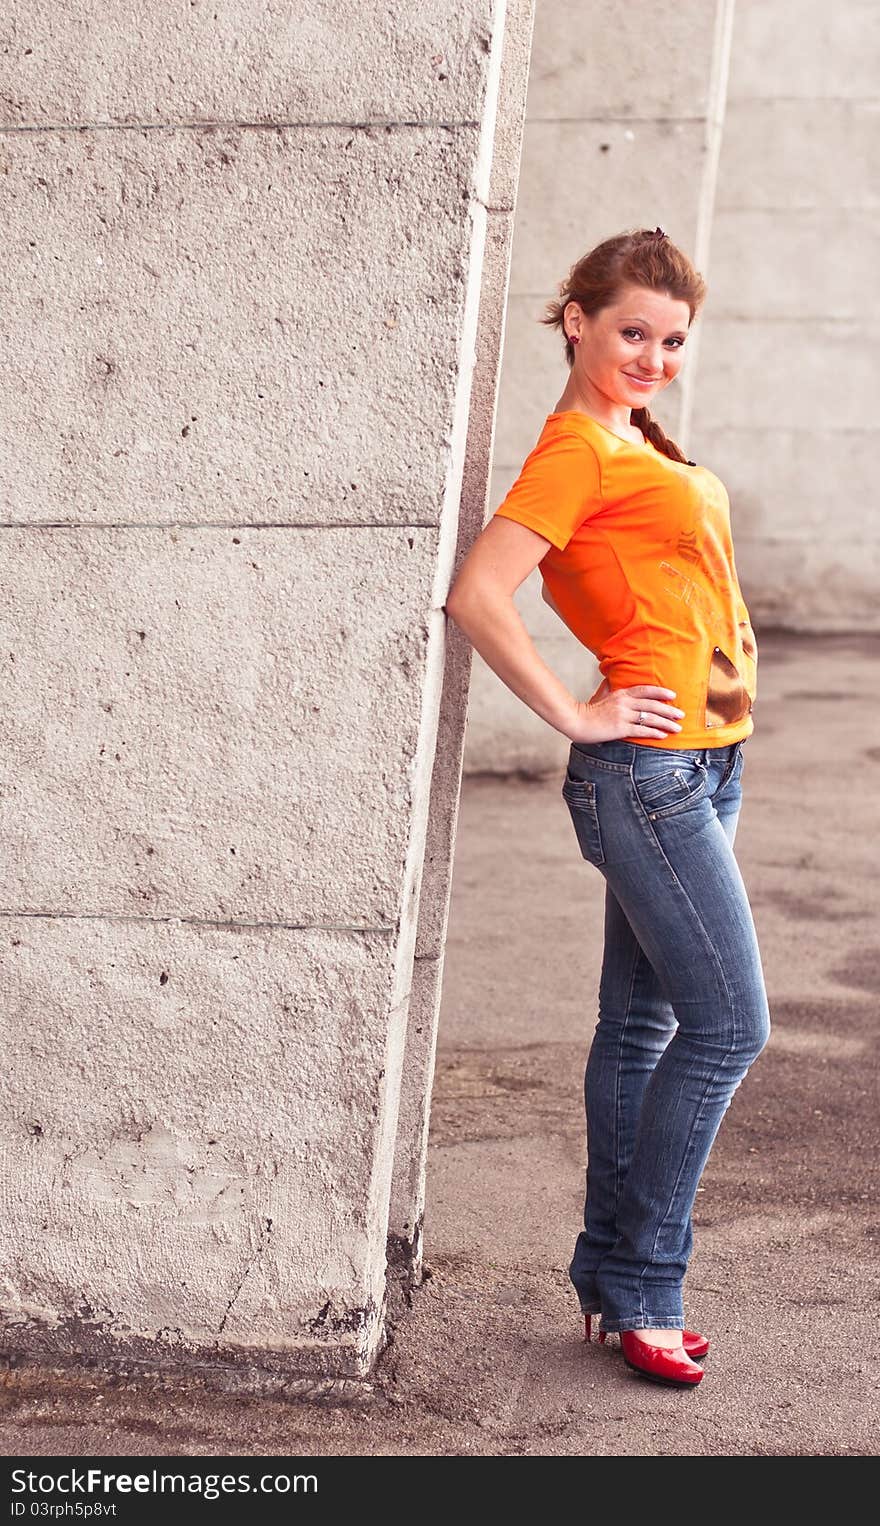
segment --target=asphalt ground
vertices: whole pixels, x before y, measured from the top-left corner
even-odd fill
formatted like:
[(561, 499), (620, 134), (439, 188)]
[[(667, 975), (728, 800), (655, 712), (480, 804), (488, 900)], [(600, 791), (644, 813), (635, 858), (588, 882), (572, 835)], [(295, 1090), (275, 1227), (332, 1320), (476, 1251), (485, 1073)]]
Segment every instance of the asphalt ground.
[(653, 1384), (626, 1368), (616, 1340), (588, 1346), (566, 1269), (582, 1217), (584, 1177), (583, 1067), (595, 1019), (602, 936), (603, 880), (580, 856), (561, 791), (562, 768), (544, 778), (468, 776), (462, 793), (432, 1113), (423, 1282), (405, 1299), (393, 1284), (387, 1343), (369, 1382), (309, 1397), (217, 1392), (197, 1376), (8, 1366), (0, 1390), (0, 1449), (5, 1456), (707, 1455), (742, 1456), (876, 1456), (880, 1431), (878, 1388), (880, 1086), (878, 1082), (878, 821), (880, 817), (880, 724), (877, 714), (880, 638), (868, 635), (804, 637), (763, 630), (754, 734), (747, 743), (737, 851), (758, 929), (773, 1024), (771, 1040), (732, 1100), (701, 1181), (694, 1218), (695, 1246), (685, 1286), (686, 1321), (713, 1342), (700, 1387), (684, 1391)]

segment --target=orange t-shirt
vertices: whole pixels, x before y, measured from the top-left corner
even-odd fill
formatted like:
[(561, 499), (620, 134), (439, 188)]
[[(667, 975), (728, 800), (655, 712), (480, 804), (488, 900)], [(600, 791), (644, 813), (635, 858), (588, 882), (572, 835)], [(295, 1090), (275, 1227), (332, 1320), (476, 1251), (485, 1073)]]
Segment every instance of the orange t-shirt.
[(515, 483), (494, 513), (526, 525), (552, 543), (540, 564), (541, 575), (567, 626), (596, 657), (604, 680), (590, 700), (607, 691), (644, 683), (675, 690), (682, 729), (663, 739), (629, 736), (626, 741), (676, 749), (726, 745), (750, 736), (754, 727), (750, 709), (757, 692), (757, 645), (739, 585), (732, 544), (729, 497), (721, 481), (705, 467), (675, 462), (648, 442), (632, 444), (582, 412), (551, 412)]

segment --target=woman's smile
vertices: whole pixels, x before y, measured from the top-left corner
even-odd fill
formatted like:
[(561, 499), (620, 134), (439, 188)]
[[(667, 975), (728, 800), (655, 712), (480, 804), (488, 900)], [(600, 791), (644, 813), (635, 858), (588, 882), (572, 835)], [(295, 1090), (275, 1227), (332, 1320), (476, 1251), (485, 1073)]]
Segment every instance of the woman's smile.
[(648, 387), (655, 386), (661, 378), (638, 378), (629, 373), (622, 373), (633, 383), (639, 387)]

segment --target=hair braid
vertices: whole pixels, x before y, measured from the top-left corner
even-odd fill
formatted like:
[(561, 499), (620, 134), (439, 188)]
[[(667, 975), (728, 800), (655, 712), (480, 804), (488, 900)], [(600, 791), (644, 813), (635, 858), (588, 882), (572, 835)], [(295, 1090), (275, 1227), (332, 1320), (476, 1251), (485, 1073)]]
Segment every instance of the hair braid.
[(631, 420), (654, 446), (672, 459), (686, 464), (690, 464), (678, 445), (666, 435), (658, 421), (652, 418), (648, 409), (645, 407), (631, 411)]

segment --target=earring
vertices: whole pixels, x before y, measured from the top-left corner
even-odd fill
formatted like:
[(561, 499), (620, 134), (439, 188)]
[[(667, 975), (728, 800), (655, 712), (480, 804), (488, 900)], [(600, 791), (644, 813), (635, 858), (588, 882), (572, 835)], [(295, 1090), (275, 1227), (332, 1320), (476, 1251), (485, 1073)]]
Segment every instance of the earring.
[(580, 342), (580, 336), (576, 334), (571, 334), (567, 337), (572, 344), (576, 344)]

